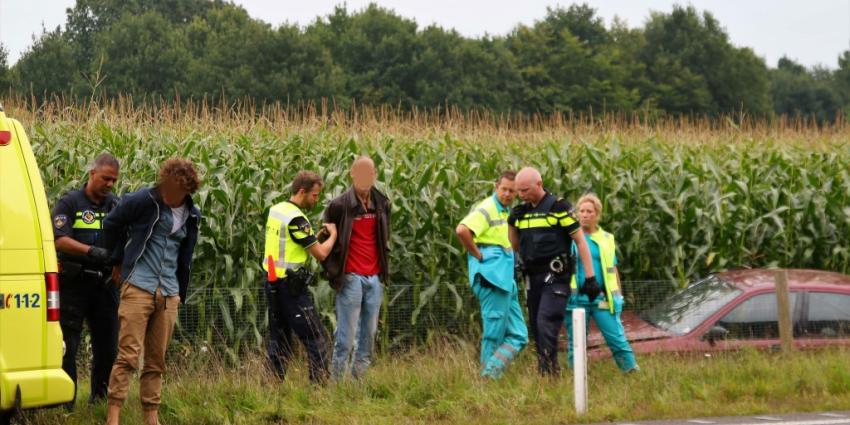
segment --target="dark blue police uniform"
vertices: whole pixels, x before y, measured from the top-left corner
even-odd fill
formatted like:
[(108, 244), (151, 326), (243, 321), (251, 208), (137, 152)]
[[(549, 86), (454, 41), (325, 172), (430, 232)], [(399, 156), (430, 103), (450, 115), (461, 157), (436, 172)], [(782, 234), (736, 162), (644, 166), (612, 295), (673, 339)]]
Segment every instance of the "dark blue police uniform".
[(539, 373), (546, 375), (558, 375), (560, 371), (557, 355), (557, 341), (565, 314), (565, 309), (570, 293), (569, 285), (575, 262), (571, 254), (571, 235), (580, 229), (580, 225), (573, 215), (573, 209), (570, 203), (547, 192), (536, 207), (526, 202), (514, 208), (508, 220), (509, 225), (514, 227), (518, 231), (520, 238), (519, 256), (522, 261), (524, 272), (528, 278), (527, 288), (527, 306), (529, 315), (530, 331), (537, 347)]
[[(110, 372), (117, 353), (118, 323), (117, 311), (119, 298), (117, 288), (111, 281), (111, 264), (95, 263), (91, 259), (57, 252), (60, 270), (60, 323), (66, 348), (63, 358), (63, 368), (73, 380), (76, 388), (77, 369), (76, 360), (80, 344), (83, 321), (87, 321), (92, 343), (91, 391), (90, 403), (106, 397)], [(100, 204), (96, 204), (85, 195), (85, 185), (82, 189), (70, 191), (59, 199), (52, 213), (54, 238), (69, 237), (86, 245), (104, 247), (102, 231), (102, 220), (118, 204), (118, 198), (111, 194)]]

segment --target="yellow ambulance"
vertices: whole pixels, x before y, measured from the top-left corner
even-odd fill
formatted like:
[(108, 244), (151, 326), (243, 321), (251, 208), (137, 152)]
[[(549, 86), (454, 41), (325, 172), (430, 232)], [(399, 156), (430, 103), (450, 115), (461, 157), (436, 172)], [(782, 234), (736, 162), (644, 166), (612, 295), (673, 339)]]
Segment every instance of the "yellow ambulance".
[(31, 146), (22, 126), (18, 121), (6, 117), (0, 104), (0, 423), (8, 423), (12, 414), (22, 409), (57, 405), (70, 401), (74, 395), (74, 386), (69, 376), (62, 370), (63, 340), (59, 322), (59, 293), (56, 256), (49, 210), (43, 185)]

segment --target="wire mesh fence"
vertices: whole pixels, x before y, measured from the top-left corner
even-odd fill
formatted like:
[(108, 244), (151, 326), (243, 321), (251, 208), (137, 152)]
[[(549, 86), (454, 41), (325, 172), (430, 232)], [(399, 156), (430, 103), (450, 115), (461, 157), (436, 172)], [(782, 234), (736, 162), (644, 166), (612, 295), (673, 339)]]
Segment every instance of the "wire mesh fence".
[[(477, 301), (467, 283), (435, 285), (397, 284), (387, 285), (378, 330), (378, 348), (382, 350), (399, 350), (424, 341), (436, 333), (474, 336), (480, 332), (480, 313)], [(185, 304), (181, 308), (175, 334), (177, 339), (186, 342), (233, 349), (261, 347), (268, 332), (267, 300), (263, 288), (202, 288), (191, 292)], [(644, 311), (657, 304), (675, 291), (676, 283), (669, 281), (629, 281), (622, 284), (627, 309), (631, 311)], [(333, 292), (326, 284), (310, 288), (326, 329), (331, 330), (335, 327)], [(525, 291), (520, 290), (520, 303), (525, 307)]]
[[(726, 344), (775, 344), (779, 336), (779, 318), (776, 293), (771, 286), (753, 291), (711, 275), (682, 289), (677, 282), (660, 280), (623, 282), (622, 287), (626, 301), (623, 316), (628, 339), (636, 341), (683, 337), (702, 329), (699, 335), (691, 335), (692, 342), (680, 341), (681, 349), (714, 349), (717, 341)], [(378, 331), (377, 349), (384, 351), (401, 350), (426, 341), (434, 334), (451, 334), (475, 340), (480, 333), (480, 313), (477, 300), (467, 284), (426, 286), (410, 284), (393, 284), (386, 288)], [(243, 349), (257, 349), (263, 346), (268, 330), (267, 301), (262, 289), (204, 288), (192, 292), (179, 314), (176, 339), (185, 344), (202, 344), (211, 348), (226, 350), (236, 357)], [(789, 294), (789, 306), (794, 338), (809, 343), (841, 339), (850, 344), (850, 293), (792, 290)], [(326, 285), (311, 288), (325, 327), (331, 335), (335, 325), (333, 291)], [(520, 290), (520, 302), (525, 312), (525, 291)]]
[[(378, 350), (399, 350), (424, 341), (433, 333), (466, 334), (475, 334), (479, 325), (478, 305), (468, 285), (446, 286), (431, 288), (408, 284), (394, 284), (385, 288), (384, 300), (379, 322), (377, 341)], [(250, 348), (262, 346), (268, 333), (267, 298), (262, 288), (237, 289), (229, 288), (204, 288), (192, 292), (180, 310), (175, 337), (185, 342), (201, 343), (220, 348)], [(332, 290), (325, 285), (311, 288), (312, 294), (325, 327), (330, 333), (335, 327), (334, 300)]]
[[(777, 295), (772, 285), (750, 288), (712, 275), (682, 288), (678, 282), (662, 280), (622, 282), (622, 289), (626, 301), (622, 319), (628, 337), (636, 351), (713, 351), (745, 346), (778, 347), (780, 334)], [(268, 332), (267, 300), (262, 288), (199, 288), (191, 292), (179, 313), (175, 337), (170, 349), (191, 357), (197, 350), (211, 350), (238, 363), (243, 353), (263, 350)], [(477, 344), (481, 326), (478, 303), (468, 284), (444, 285), (393, 284), (386, 288), (379, 324), (376, 348), (384, 353), (402, 350), (429, 341), (430, 336), (451, 334)], [(792, 288), (788, 300), (793, 339), (799, 344), (812, 346), (837, 344), (850, 345), (850, 287), (833, 286), (808, 289)], [(326, 284), (310, 288), (329, 336), (335, 326), (333, 290)], [(592, 347), (602, 347), (604, 340), (593, 323), (588, 343)], [(86, 335), (78, 363), (84, 368), (91, 353)], [(525, 291), (520, 290), (520, 302), (525, 312)], [(562, 348), (566, 345), (566, 335), (562, 335)]]

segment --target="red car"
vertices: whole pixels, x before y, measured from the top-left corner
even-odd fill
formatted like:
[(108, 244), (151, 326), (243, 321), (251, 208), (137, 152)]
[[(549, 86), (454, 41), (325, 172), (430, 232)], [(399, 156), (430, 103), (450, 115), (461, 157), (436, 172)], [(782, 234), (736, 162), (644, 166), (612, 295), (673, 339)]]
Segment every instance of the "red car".
[[(706, 352), (734, 349), (744, 346), (770, 348), (779, 347), (774, 270), (752, 269), (717, 273), (694, 283), (645, 313), (623, 312), (622, 319), (626, 334), (635, 353), (668, 352)], [(795, 346), (802, 348), (835, 345), (850, 346), (850, 276), (824, 271), (787, 269)], [(588, 338), (589, 356), (594, 358), (611, 355), (599, 331), (592, 325)]]

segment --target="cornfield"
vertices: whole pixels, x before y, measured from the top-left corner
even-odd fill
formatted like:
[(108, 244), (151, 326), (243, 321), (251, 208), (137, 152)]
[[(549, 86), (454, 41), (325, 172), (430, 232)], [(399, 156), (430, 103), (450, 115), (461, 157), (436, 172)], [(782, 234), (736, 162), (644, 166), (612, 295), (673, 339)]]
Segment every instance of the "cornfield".
[[(529, 165), (539, 168), (548, 189), (572, 201), (590, 190), (604, 201), (602, 226), (617, 235), (621, 273), (626, 281), (667, 280), (685, 286), (690, 279), (727, 268), (784, 266), (850, 272), (850, 133), (843, 122), (822, 128), (799, 119), (752, 123), (745, 117), (729, 117), (723, 120), (681, 119), (647, 122), (628, 117), (583, 115), (513, 118), (449, 110), (400, 112), (389, 108), (356, 108), (342, 112), (326, 105), (258, 106), (249, 104), (209, 105), (197, 102), (135, 106), (131, 99), (76, 104), (57, 99), (39, 106), (14, 97), (6, 102), (8, 114), (27, 125), (50, 201), (85, 182), (87, 164), (96, 154), (107, 150), (122, 160), (119, 194), (153, 183), (161, 160), (178, 154), (196, 161), (205, 180), (196, 198), (205, 216), (193, 268), (193, 288), (217, 291), (196, 292), (186, 303), (202, 317), (222, 317), (223, 323), (199, 337), (224, 340), (232, 351), (261, 342), (265, 316), (257, 290), (263, 279), (260, 264), (266, 208), (288, 197), (287, 186), (300, 169), (317, 170), (327, 182), (322, 195), (326, 201), (346, 190), (349, 163), (359, 154), (369, 154), (377, 163), (379, 186), (393, 202), (391, 285), (405, 285), (405, 296), (387, 300), (407, 323), (410, 335), (384, 334), (384, 339), (408, 340), (436, 325), (424, 318), (446, 311), (472, 324), (478, 320), (467, 290), (464, 258), (453, 229), (474, 202), (488, 194), (499, 171)], [(333, 322), (332, 290), (323, 283), (314, 289), (316, 298), (329, 323)], [(642, 301), (633, 295), (668, 289), (626, 286), (629, 304), (638, 308)], [(318, 221), (322, 209), (309, 212)]]

